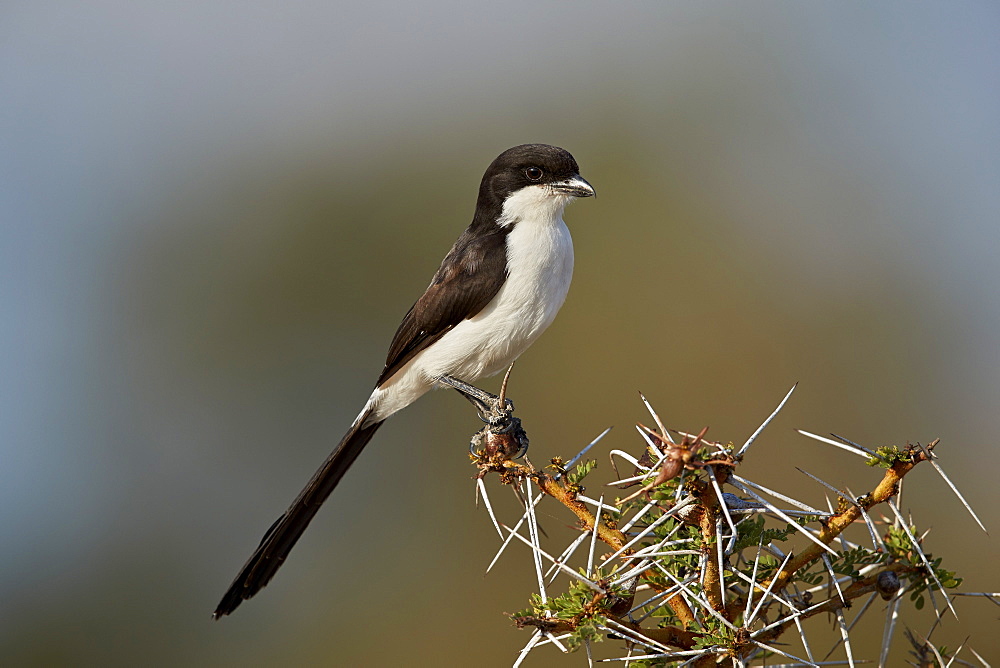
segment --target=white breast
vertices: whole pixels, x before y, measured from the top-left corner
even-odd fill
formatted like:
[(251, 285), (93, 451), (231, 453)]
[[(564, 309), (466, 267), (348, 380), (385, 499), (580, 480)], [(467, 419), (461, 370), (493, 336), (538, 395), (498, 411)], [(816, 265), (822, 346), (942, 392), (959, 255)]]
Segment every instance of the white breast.
[(570, 198), (553, 192), (544, 186), (531, 186), (515, 193), (505, 201), (500, 224), (513, 226), (506, 239), (507, 279), (493, 300), (476, 316), (460, 323), (427, 349), (417, 355), (387, 383), (373, 393), (367, 405), (375, 409), (368, 422), (384, 419), (412, 402), (434, 386), (434, 380), (442, 375), (450, 375), (469, 382), (500, 372), (525, 351), (551, 323), (565, 300), (572, 277), (574, 258), (571, 235), (561, 216)]

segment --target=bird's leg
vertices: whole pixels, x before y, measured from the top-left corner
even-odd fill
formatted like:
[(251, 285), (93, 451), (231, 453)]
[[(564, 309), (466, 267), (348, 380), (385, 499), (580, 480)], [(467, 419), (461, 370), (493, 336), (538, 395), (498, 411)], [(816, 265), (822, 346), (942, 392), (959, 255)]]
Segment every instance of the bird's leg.
[(512, 429), (512, 417), (514, 406), (511, 400), (490, 393), (451, 376), (444, 375), (438, 378), (438, 382), (444, 383), (457, 391), (475, 406), (481, 419), (494, 433), (504, 433)]
[(451, 376), (445, 375), (437, 378), (437, 381), (451, 387), (457, 391), (475, 406), (481, 419), (489, 425), (489, 420), (487, 416), (497, 408), (498, 397), (486, 391)]
[(451, 376), (443, 375), (436, 380), (451, 387), (468, 400), (476, 407), (479, 417), (487, 426), (482, 432), (474, 437), (471, 449), (475, 452), (477, 446), (484, 438), (489, 441), (512, 441), (512, 443), (500, 447), (508, 456), (516, 458), (522, 456), (527, 448), (528, 439), (522, 428), (520, 419), (513, 416), (514, 406), (513, 402), (506, 398), (506, 377), (499, 397)]

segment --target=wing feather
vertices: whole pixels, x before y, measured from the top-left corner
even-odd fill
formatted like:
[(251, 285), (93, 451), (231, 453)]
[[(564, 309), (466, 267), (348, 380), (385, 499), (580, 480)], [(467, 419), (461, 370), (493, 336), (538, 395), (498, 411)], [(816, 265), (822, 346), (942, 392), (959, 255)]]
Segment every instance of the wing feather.
[(417, 300), (403, 319), (394, 336), (388, 352), (386, 365), (375, 386), (381, 386), (416, 355), (438, 340), (459, 323), (476, 315), (493, 300), (506, 279), (506, 244), (507, 228), (498, 228), (490, 233), (473, 235), (467, 229), (458, 239), (443, 261), (423, 295)]

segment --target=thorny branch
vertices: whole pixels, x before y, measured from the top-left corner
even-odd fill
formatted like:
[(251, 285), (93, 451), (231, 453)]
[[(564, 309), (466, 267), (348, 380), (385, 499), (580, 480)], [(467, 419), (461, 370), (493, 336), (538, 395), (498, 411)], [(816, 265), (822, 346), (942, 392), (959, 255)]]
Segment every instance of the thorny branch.
[[(904, 455), (899, 457), (886, 471), (881, 481), (872, 491), (856, 500), (856, 504), (850, 504), (842, 511), (825, 520), (818, 539), (829, 546), (850, 525), (862, 518), (862, 508), (866, 511), (874, 506), (887, 501), (898, 493), (900, 483), (905, 475), (911, 471), (919, 462), (929, 461), (930, 455), (926, 452), (932, 450), (939, 442), (939, 438), (926, 446), (926, 451), (914, 446), (907, 446)], [(817, 546), (811, 545), (796, 557), (792, 558), (788, 564), (775, 575), (774, 582), (776, 588), (783, 588), (798, 570), (814, 562), (823, 551)], [(765, 581), (764, 586), (768, 585), (770, 581)]]
[[(918, 574), (922, 568), (901, 563), (896, 563), (887, 566), (883, 571), (856, 581), (843, 591), (843, 596), (848, 602), (877, 590), (878, 580), (884, 572), (892, 572), (901, 575)], [(835, 612), (845, 606), (839, 596), (832, 596), (818, 605), (812, 606), (798, 617), (800, 621), (820, 614)], [(771, 642), (778, 639), (783, 633), (795, 625), (795, 620), (790, 620), (776, 626), (758, 637), (761, 642)]]
[[(479, 469), (478, 477), (483, 477), (489, 473), (496, 473), (503, 484), (516, 486), (523, 478), (530, 478), (542, 492), (556, 500), (578, 517), (580, 529), (587, 532), (596, 530), (596, 537), (616, 551), (622, 550), (628, 541), (625, 536), (610, 519), (598, 523), (595, 516), (585, 504), (578, 500), (579, 486), (566, 483), (561, 470), (558, 478), (534, 467), (527, 460), (523, 465), (513, 461), (509, 458), (520, 446), (519, 435), (486, 427), (473, 438), (474, 446), (481, 443), (483, 448), (474, 450), (472, 456), (473, 462)], [(686, 624), (694, 621), (693, 613), (681, 597), (675, 595), (667, 601), (676, 615)], [(625, 555), (633, 554), (633, 550), (623, 550)], [(627, 625), (627, 620), (617, 620)], [(555, 461), (552, 466), (560, 468)]]
[[(645, 496), (650, 507), (698, 529), (700, 547), (693, 554), (700, 554), (699, 595), (650, 557), (648, 550), (634, 545), (649, 529), (630, 539), (612, 512), (595, 512), (579, 498), (582, 490), (565, 461), (553, 459), (548, 471), (535, 468), (526, 458), (522, 464), (514, 461), (527, 446), (527, 437), (513, 413), (513, 404), (502, 397), (491, 402), (480, 397), (477, 406), (487, 426), (473, 437), (472, 458), (480, 479), (495, 473), (503, 484), (516, 486), (527, 478), (577, 517), (580, 530), (609, 546), (624, 565), (611, 568), (611, 575), (590, 583), (591, 590), (574, 615), (556, 617), (545, 611), (513, 617), (518, 627), (533, 626), (541, 636), (534, 636), (522, 656), (543, 637), (563, 647), (555, 638), (578, 632), (589, 623), (649, 655), (671, 657), (667, 652), (682, 651), (692, 665), (743, 665), (762, 651), (785, 653), (770, 646), (794, 626), (802, 633), (801, 622), (818, 614), (840, 612), (858, 598), (877, 592), (887, 601), (897, 596), (901, 577), (925, 581), (930, 577), (941, 587), (917, 541), (912, 544), (924, 563), (886, 557), (884, 540), (876, 536), (867, 511), (898, 494), (901, 480), (920, 462), (930, 461), (937, 443), (871, 451), (849, 442), (886, 470), (880, 482), (867, 494), (852, 500), (844, 493), (835, 512), (819, 514), (819, 531), (791, 525), (784, 535), (799, 531), (812, 541), (800, 553), (784, 555), (780, 565), (759, 568), (761, 551), (753, 563), (753, 578), (736, 571), (744, 548), (734, 549), (743, 515), (734, 515), (737, 511), (762, 512), (792, 522), (789, 512), (817, 519), (815, 512), (781, 511), (744, 486), (745, 479), (730, 483), (761, 502), (747, 502), (722, 491), (751, 444), (777, 412), (773, 413), (740, 450), (704, 441), (705, 429), (698, 435), (685, 434), (680, 444), (671, 441), (654, 411), (653, 415), (661, 432), (639, 425), (648, 446), (633, 479), (647, 482), (641, 489), (618, 502), (619, 506)], [(840, 538), (842, 548), (853, 544), (841, 537), (845, 530), (857, 521), (865, 521), (875, 544), (865, 570), (839, 584), (830, 563), (831, 545)], [(633, 607), (638, 582), (648, 589), (665, 595), (659, 604), (669, 607), (677, 623), (645, 628), (632, 614), (650, 602)], [(785, 589), (813, 565), (825, 567), (830, 579), (826, 600), (814, 602), (809, 594)], [(766, 611), (780, 603), (784, 615), (767, 624)], [(805, 508), (803, 504), (751, 483), (753, 487)], [(660, 492), (669, 482), (676, 491), (672, 499)], [(731, 640), (719, 647), (718, 628)], [(703, 629), (715, 619), (716, 636)], [(609, 567), (613, 558), (606, 558), (602, 566)]]

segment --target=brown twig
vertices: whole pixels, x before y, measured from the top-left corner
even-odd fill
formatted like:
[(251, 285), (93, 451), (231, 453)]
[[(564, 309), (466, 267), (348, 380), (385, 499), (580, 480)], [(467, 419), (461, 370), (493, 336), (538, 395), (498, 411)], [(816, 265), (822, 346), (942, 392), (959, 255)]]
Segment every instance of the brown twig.
[[(885, 502), (897, 494), (899, 485), (905, 475), (919, 463), (928, 460), (928, 456), (923, 452), (914, 448), (909, 448), (908, 457), (898, 459), (885, 473), (882, 479), (873, 491), (857, 500), (857, 505), (851, 504), (841, 511), (827, 519), (817, 538), (823, 543), (829, 545), (850, 525), (862, 518), (861, 506), (866, 511), (877, 504)], [(764, 581), (760, 586), (767, 588), (774, 579), (774, 589), (779, 590), (786, 586), (796, 572), (817, 560), (825, 552), (818, 545), (812, 544), (791, 560), (771, 578)], [(937, 440), (930, 445), (936, 445)]]
[[(531, 478), (542, 492), (555, 499), (576, 515), (582, 531), (593, 531), (596, 518), (587, 506), (577, 499), (578, 489), (572, 485), (568, 485), (543, 471), (539, 471), (529, 464), (520, 464), (500, 456), (491, 456), (485, 452), (479, 452), (476, 457), (476, 464), (480, 469), (480, 477), (491, 471), (498, 473), (502, 482), (508, 485), (526, 477)], [(599, 539), (616, 551), (620, 550), (628, 543), (625, 535), (609, 523), (602, 522), (597, 525), (596, 533)], [(681, 596), (674, 596), (669, 599), (668, 604), (683, 625), (687, 626), (694, 622), (694, 614)], [(492, 452), (501, 453), (505, 451), (505, 447), (496, 447)], [(632, 550), (626, 550), (623, 555), (630, 555)]]
[[(832, 596), (821, 604), (804, 613), (799, 617), (800, 621), (819, 614), (830, 613), (849, 606), (852, 600), (876, 591), (878, 578), (882, 572), (893, 572), (899, 575), (917, 574), (923, 571), (923, 567), (911, 565), (902, 562), (898, 562), (888, 565), (881, 571), (856, 581), (842, 591), (846, 605), (839, 595)], [(791, 619), (761, 635), (758, 639), (762, 642), (768, 643), (778, 639), (784, 632), (795, 625), (795, 620)]]

